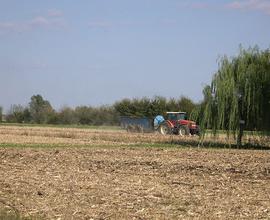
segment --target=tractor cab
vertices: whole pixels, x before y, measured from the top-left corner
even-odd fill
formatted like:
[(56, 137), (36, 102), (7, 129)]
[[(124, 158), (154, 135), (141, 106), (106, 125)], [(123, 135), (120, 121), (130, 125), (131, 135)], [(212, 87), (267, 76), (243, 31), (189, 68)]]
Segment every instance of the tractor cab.
[(186, 112), (166, 112), (166, 116), (167, 120), (173, 121), (186, 120), (187, 120), (187, 117)]
[(189, 123), (187, 121), (187, 117), (186, 112), (166, 112), (166, 114), (165, 118), (169, 121), (175, 126), (178, 124), (185, 124)]

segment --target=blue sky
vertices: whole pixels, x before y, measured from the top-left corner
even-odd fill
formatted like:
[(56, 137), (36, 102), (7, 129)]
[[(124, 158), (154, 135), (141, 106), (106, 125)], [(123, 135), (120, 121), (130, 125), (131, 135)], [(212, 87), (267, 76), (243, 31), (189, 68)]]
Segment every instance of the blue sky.
[(21, 104), (26, 105), (33, 94), (40, 94), (46, 99), (57, 109), (63, 106), (94, 105), (111, 104), (120, 99), (146, 96), (151, 97), (158, 95), (177, 98), (184, 94), (197, 102), (202, 99), (202, 88), (211, 81), (211, 77), (218, 67), (217, 61), (219, 57), (225, 54), (229, 56), (236, 56), (240, 43), (245, 47), (257, 45), (262, 49), (270, 48), (270, 0), (255, 0), (221, 1), (165, 0), (58, 0), (0, 0), (0, 105), (7, 111), (11, 104)]

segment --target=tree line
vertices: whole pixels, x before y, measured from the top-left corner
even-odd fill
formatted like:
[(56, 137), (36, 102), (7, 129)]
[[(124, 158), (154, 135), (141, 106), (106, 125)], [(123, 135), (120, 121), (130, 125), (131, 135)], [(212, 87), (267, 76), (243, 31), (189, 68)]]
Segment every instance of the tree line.
[(182, 96), (178, 99), (171, 98), (169, 99), (158, 96), (151, 99), (149, 98), (142, 98), (124, 99), (116, 102), (112, 105), (100, 106), (101, 107), (83, 106), (79, 106), (74, 108), (68, 107), (64, 107), (57, 111), (52, 107), (49, 101), (44, 99), (40, 94), (31, 96), (30, 103), (26, 106), (18, 104), (12, 105), (5, 117), (6, 122), (11, 123), (25, 123), (48, 124), (70, 124), (93, 125), (119, 125), (119, 116), (146, 117), (154, 118), (156, 115), (163, 114), (167, 111), (185, 111), (189, 114), (194, 109), (196, 105), (190, 98)]
[(135, 99), (125, 99), (115, 103), (114, 106), (115, 110), (122, 116), (141, 117), (146, 117), (153, 118), (158, 115), (163, 115), (165, 112), (170, 111), (182, 111), (187, 112), (187, 116), (188, 115), (193, 111), (197, 104), (193, 102), (190, 98), (183, 96), (182, 96), (178, 99), (171, 98), (169, 99), (164, 98), (164, 97), (157, 96), (151, 99), (149, 98)]

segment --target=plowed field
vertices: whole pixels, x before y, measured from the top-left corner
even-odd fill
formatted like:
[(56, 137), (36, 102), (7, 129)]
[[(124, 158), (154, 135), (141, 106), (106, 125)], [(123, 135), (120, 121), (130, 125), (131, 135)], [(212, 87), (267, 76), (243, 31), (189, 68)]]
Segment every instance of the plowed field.
[[(0, 126), (0, 211), (4, 210), (18, 213), (22, 216), (29, 216), (33, 219), (55, 219), (59, 220), (80, 219), (203, 219), (270, 219), (270, 154), (268, 150), (259, 151), (192, 148), (183, 148), (182, 143), (189, 147), (189, 143), (198, 141), (197, 137), (162, 136), (155, 134), (129, 134), (123, 131), (63, 128)], [(227, 143), (230, 139), (222, 138), (220, 143)], [(269, 143), (269, 139), (264, 139), (263, 143)]]
[(182, 219), (191, 219), (195, 218), (206, 219), (270, 219), (270, 156), (268, 151), (214, 150), (170, 148), (118, 147), (69, 148), (12, 148), (0, 148), (0, 208), (18, 211), (23, 216), (41, 217), (45, 219)]

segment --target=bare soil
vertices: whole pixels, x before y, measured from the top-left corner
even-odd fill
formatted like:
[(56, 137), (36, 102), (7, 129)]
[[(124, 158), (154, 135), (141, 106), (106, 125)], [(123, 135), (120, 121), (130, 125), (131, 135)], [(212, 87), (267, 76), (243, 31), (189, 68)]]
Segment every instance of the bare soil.
[(8, 209), (17, 211), (23, 216), (39, 217), (47, 219), (184, 219), (270, 219), (270, 155), (268, 151), (218, 150), (167, 148), (110, 147), (94, 147), (92, 148), (0, 148), (0, 209)]

